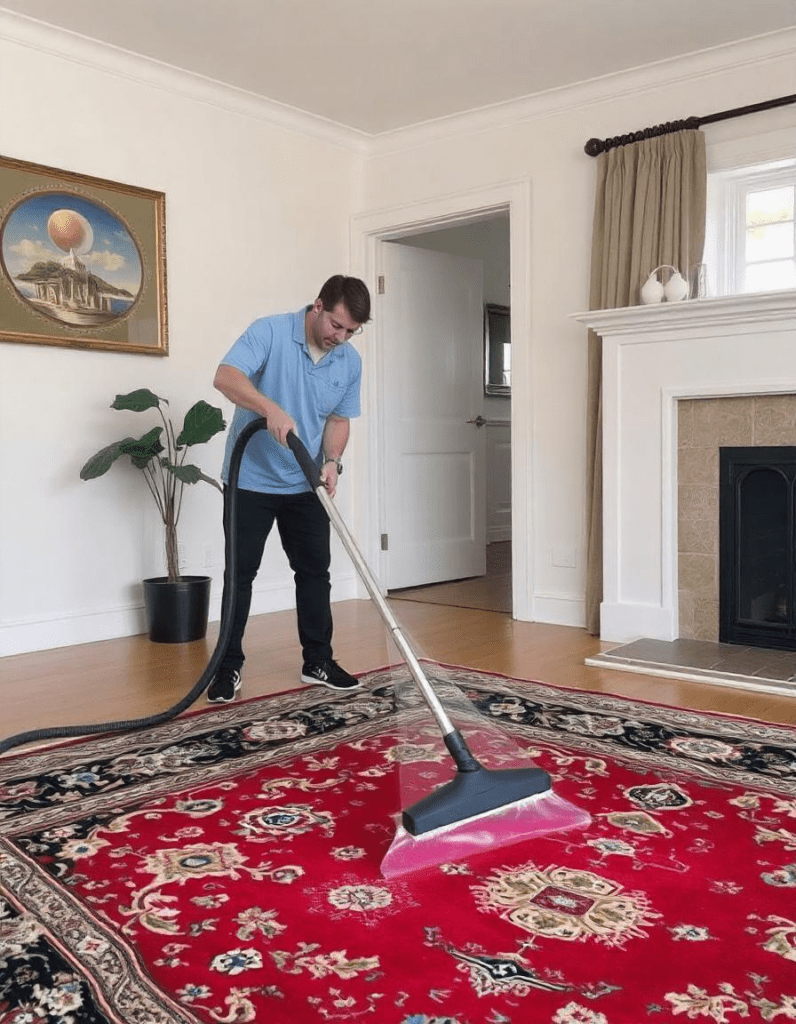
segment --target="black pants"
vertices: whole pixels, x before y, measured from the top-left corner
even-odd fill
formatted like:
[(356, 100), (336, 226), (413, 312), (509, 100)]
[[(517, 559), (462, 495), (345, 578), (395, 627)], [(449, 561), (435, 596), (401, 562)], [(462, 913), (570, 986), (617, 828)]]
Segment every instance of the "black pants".
[[(305, 662), (317, 662), (332, 659), (332, 620), (330, 602), (330, 525), (328, 516), (314, 492), (295, 494), (270, 494), (239, 489), (237, 497), (237, 565), (236, 602), (230, 643), (223, 661), (225, 667), (240, 668), (245, 660), (242, 643), (251, 603), (253, 582), (260, 566), (266, 540), (275, 521), (295, 580), (298, 633)], [(226, 590), (229, 571), (227, 567), (224, 586)], [(225, 488), (225, 503), (229, 497)]]

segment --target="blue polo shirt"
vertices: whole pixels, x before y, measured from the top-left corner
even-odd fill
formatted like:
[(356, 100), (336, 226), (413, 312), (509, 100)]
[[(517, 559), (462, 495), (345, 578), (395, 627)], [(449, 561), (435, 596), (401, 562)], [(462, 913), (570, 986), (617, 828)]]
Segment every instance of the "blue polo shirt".
[[(305, 315), (310, 306), (297, 311), (258, 319), (242, 334), (222, 360), (222, 364), (237, 368), (247, 376), (258, 390), (280, 405), (295, 420), (298, 435), (312, 456), (320, 464), (323, 432), (328, 417), (332, 414), (348, 419), (360, 415), (361, 360), (358, 352), (348, 343), (341, 344), (325, 354), (316, 365), (311, 358), (305, 338)], [(301, 493), (311, 489), (292, 452), (278, 444), (266, 430), (260, 430), (247, 443), (241, 464), (238, 484), (241, 489), (270, 493)], [(258, 417), (257, 413), (237, 407), (227, 437), (222, 479), (227, 483), (231, 454), (238, 436), (247, 424)]]

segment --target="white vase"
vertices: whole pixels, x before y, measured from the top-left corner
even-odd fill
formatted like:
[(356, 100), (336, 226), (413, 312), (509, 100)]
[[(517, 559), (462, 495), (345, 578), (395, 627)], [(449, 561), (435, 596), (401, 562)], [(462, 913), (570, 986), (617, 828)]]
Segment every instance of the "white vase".
[(687, 281), (676, 271), (669, 279), (664, 289), (665, 298), (669, 302), (676, 302), (684, 300), (688, 296), (689, 288)]
[(640, 290), (640, 295), (642, 303), (647, 304), (653, 304), (662, 302), (664, 297), (664, 287), (656, 276), (656, 272), (652, 272)]

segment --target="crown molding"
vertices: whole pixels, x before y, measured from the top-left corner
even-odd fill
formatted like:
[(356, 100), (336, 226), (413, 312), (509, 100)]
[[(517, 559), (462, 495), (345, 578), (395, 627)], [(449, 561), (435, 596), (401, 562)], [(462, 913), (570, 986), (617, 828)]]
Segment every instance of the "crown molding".
[(180, 95), (227, 111), (270, 123), (277, 127), (363, 154), (367, 151), (369, 136), (365, 133), (205, 76), (192, 73), (107, 43), (97, 41), (0, 7), (0, 39), (120, 77)]
[[(497, 130), (575, 109), (581, 110), (604, 102), (659, 89), (663, 86), (687, 82), (785, 57), (796, 58), (796, 28), (774, 32), (579, 82), (523, 97), (428, 121), (372, 136), (367, 156), (383, 156), (461, 135)], [(684, 110), (672, 114), (672, 118), (699, 115), (699, 111)], [(617, 124), (615, 134), (634, 128)]]
[[(495, 130), (648, 91), (782, 58), (796, 56), (796, 28), (778, 31), (495, 104), (377, 134), (364, 132), (233, 86), (22, 15), (0, 6), (0, 39), (202, 102), (231, 112), (269, 122), (276, 127), (327, 142), (366, 157), (378, 157), (458, 136)], [(699, 112), (681, 111), (677, 116), (686, 117)], [(627, 126), (616, 126), (617, 134)]]

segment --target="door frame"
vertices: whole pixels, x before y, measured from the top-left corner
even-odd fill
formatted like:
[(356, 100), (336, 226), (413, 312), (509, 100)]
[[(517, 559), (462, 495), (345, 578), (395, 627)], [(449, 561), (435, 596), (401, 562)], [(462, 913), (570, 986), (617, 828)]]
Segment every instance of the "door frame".
[[(534, 621), (534, 525), (533, 506), (534, 472), (533, 342), (530, 295), (531, 182), (526, 178), (352, 216), (350, 223), (351, 272), (365, 280), (374, 294), (374, 308), (378, 314), (377, 280), (381, 263), (381, 242), (489, 218), (508, 211), (510, 222), (510, 257), (512, 380), (511, 422), (512, 514), (512, 617), (519, 620)], [(383, 358), (384, 338), (377, 314), (367, 332), (364, 348), (362, 408), (368, 431), (353, 431), (355, 492), (363, 498), (356, 502), (356, 531), (365, 540), (362, 546), (367, 562), (383, 575), (384, 555), (380, 547), (385, 497), (384, 474), (386, 455), (384, 451), (383, 394), (387, 385)]]

